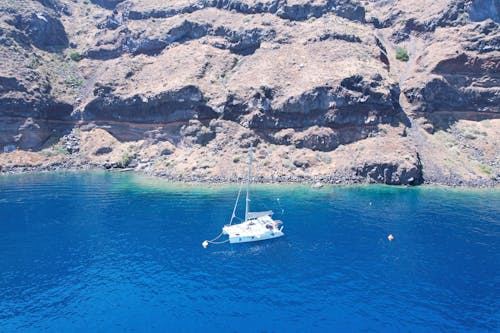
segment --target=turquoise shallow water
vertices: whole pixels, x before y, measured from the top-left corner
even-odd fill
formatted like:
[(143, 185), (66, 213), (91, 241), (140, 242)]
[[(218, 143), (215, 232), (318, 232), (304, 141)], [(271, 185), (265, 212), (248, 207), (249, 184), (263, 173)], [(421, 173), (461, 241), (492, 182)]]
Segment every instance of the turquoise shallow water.
[[(330, 187), (314, 191), (307, 186), (278, 185), (256, 186), (251, 204), (258, 209), (273, 209), (285, 223), (285, 238), (260, 243), (201, 247), (201, 242), (216, 235), (229, 218), (237, 191), (237, 186), (182, 185), (140, 176), (105, 173), (56, 173), (0, 177), (0, 332), (71, 332), (75, 331), (238, 332), (410, 331), (417, 332), (456, 331), (475, 332), (500, 330), (500, 190), (458, 190), (421, 188), (361, 187)], [(393, 242), (386, 240), (389, 233), (396, 235)]]

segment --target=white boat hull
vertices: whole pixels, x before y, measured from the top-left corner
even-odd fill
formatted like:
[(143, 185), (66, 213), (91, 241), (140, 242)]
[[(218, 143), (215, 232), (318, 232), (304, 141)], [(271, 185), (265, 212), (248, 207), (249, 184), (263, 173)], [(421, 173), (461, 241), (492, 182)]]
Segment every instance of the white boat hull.
[(278, 232), (269, 232), (259, 236), (237, 236), (229, 237), (229, 242), (232, 243), (238, 243), (253, 242), (271, 239), (280, 237), (284, 235), (285, 234), (281, 231), (276, 231)]
[(266, 215), (237, 224), (223, 226), (223, 234), (229, 235), (229, 243), (240, 243), (261, 241), (280, 237), (284, 235), (282, 231), (283, 227), (278, 228), (281, 224), (281, 221), (275, 221), (270, 216)]

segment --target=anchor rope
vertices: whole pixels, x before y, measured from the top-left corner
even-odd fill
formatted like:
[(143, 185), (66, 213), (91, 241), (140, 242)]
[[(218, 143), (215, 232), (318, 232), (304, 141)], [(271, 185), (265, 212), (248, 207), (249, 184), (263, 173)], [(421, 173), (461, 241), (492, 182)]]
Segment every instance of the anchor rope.
[(220, 234), (211, 240), (208, 240), (208, 242), (214, 242), (215, 241), (223, 235), (223, 232), (220, 233)]
[(216, 241), (223, 235), (223, 233), (222, 231), (219, 235), (211, 240), (207, 240), (207, 243), (214, 244), (221, 244), (225, 243), (229, 241), (229, 239), (224, 241), (218, 241), (220, 242)]
[(219, 245), (230, 241), (229, 240), (228, 238), (227, 240), (218, 242), (213, 241), (209, 241), (210, 245), (211, 244)]

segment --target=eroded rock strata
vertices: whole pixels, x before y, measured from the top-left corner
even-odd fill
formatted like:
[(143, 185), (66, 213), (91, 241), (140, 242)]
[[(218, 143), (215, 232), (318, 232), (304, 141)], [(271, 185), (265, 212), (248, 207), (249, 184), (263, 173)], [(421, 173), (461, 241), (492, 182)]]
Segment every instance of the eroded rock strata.
[(465, 0), (457, 1), (256, 0), (186, 0), (162, 1), (101, 0), (22, 0), (0, 3), (0, 147), (0, 167), (2, 172), (96, 167), (129, 168), (174, 179), (197, 180), (235, 180), (243, 175), (246, 153), (251, 142), (256, 146), (256, 179), (264, 181), (320, 181), (336, 183), (365, 182), (418, 185), (422, 182), (473, 185), (497, 185), (499, 180), (500, 58), (499, 4), (494, 1)]

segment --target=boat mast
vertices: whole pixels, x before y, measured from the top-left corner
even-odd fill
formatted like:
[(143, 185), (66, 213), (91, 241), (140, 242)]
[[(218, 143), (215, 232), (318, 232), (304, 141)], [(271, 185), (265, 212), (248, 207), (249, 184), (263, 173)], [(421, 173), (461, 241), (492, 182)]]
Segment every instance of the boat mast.
[(249, 162), (247, 178), (247, 183), (246, 200), (245, 217), (245, 221), (247, 221), (249, 210), (250, 197), (249, 196), (250, 186), (251, 174), (252, 154), (253, 143), (250, 144), (249, 157)]
[(230, 226), (232, 223), (232, 222), (236, 216), (236, 211), (240, 196), (243, 184), (243, 180), (240, 184), (239, 191), (236, 200), (233, 210), (231, 218), (229, 224)]

